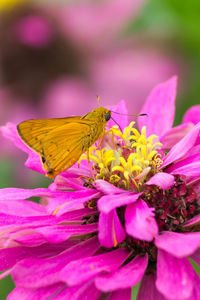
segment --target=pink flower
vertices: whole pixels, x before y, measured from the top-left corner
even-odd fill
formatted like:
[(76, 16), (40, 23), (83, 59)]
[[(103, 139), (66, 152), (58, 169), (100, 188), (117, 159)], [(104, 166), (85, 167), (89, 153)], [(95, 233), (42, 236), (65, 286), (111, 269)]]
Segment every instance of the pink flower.
[[(123, 133), (117, 127), (112, 128), (116, 144), (107, 135), (101, 149), (90, 147), (90, 160), (93, 165), (93, 176), (83, 154), (80, 164), (80, 168), (76, 165), (56, 177), (53, 183), (46, 189), (25, 190), (21, 189), (4, 189), (0, 191), (0, 221), (2, 249), (0, 251), (1, 271), (7, 270), (2, 276), (12, 273), (16, 286), (7, 299), (47, 299), (96, 299), (100, 296), (110, 299), (131, 299), (131, 288), (141, 281), (137, 300), (148, 299), (198, 299), (200, 294), (199, 285), (200, 281), (188, 258), (200, 265), (199, 199), (200, 163), (199, 147), (200, 123), (199, 107), (193, 108), (185, 114), (185, 123), (172, 128), (175, 110), (176, 76), (171, 79), (155, 87), (147, 99), (142, 110), (149, 116), (139, 118), (139, 130), (128, 124), (128, 117), (112, 113), (112, 117), (122, 126)], [(4, 135), (11, 139), (17, 147), (28, 153), (29, 157), (26, 163), (28, 167), (44, 173), (39, 157), (23, 144), (17, 135), (14, 125), (10, 124), (2, 128)], [(122, 101), (112, 110), (127, 113), (126, 104)], [(42, 203), (38, 204), (24, 200), (34, 196), (42, 197)], [(108, 125), (113, 126), (113, 121)]]

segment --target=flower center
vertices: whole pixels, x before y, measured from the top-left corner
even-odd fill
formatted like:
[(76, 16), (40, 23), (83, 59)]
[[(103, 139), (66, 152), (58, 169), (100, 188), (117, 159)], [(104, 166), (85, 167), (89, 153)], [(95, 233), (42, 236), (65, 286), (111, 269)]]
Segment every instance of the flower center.
[[(110, 135), (104, 148), (90, 147), (89, 154), (90, 162), (95, 173), (94, 177), (97, 179), (102, 179), (109, 182), (118, 187), (135, 191), (140, 189), (143, 183), (151, 176), (157, 172), (162, 163), (158, 150), (162, 145), (155, 134), (147, 138), (146, 135), (146, 126), (143, 127), (140, 134), (137, 129), (133, 128), (134, 122), (131, 122), (129, 126), (125, 128), (123, 132), (114, 126), (109, 131)], [(87, 159), (87, 155), (83, 154), (79, 161)]]
[(182, 224), (183, 224), (199, 213), (198, 197), (196, 193), (192, 188), (188, 188), (183, 180), (178, 176), (176, 176), (174, 185), (168, 190), (163, 190), (157, 187), (147, 186), (144, 193), (142, 197), (150, 207), (154, 207), (155, 209), (156, 220), (159, 227), (159, 231), (167, 230), (170, 231), (175, 231), (179, 232), (183, 230)]

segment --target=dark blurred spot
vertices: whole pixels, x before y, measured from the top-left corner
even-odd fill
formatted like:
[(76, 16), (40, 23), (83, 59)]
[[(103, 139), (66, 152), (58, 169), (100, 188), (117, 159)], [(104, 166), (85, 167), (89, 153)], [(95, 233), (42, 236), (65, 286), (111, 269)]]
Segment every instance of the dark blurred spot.
[[(81, 53), (78, 50), (66, 36), (63, 36), (55, 20), (45, 12), (35, 6), (28, 4), (16, 6), (12, 11), (0, 15), (0, 56), (1, 86), (9, 87), (18, 98), (25, 98), (37, 102), (44, 90), (51, 81), (55, 80), (62, 76), (71, 75), (83, 75), (83, 61)], [(37, 38), (37, 29), (40, 34)], [(26, 35), (20, 37), (20, 33)], [(24, 29), (21, 27), (24, 25)]]

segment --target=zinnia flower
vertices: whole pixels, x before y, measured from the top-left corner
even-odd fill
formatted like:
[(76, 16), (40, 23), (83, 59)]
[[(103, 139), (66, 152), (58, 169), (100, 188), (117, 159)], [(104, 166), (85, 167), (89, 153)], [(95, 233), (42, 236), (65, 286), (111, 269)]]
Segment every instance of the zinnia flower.
[[(200, 254), (199, 250), (200, 240), (199, 224), (200, 158), (199, 149), (200, 123), (199, 106), (193, 107), (186, 113), (183, 124), (172, 128), (175, 110), (176, 76), (157, 86), (150, 94), (141, 112), (149, 115), (139, 119), (139, 129), (134, 128), (134, 122), (128, 123), (128, 117), (112, 114), (120, 128), (118, 128), (110, 121), (112, 135), (107, 134), (101, 146), (90, 147), (90, 163), (92, 167), (92, 175), (84, 154), (76, 165), (56, 177), (53, 183), (46, 189), (25, 190), (21, 189), (5, 189), (0, 192), (1, 251), (0, 251), (1, 271), (7, 270), (2, 276), (12, 273), (16, 286), (7, 299), (100, 299), (131, 299), (131, 288), (141, 281), (137, 299), (141, 300), (152, 299), (200, 299), (200, 280), (190, 261), (200, 266)], [(14, 125), (10, 124), (1, 129), (5, 135), (13, 140), (16, 145), (30, 155), (26, 165), (31, 168), (44, 173), (38, 156), (25, 146), (17, 135)], [(127, 113), (124, 101), (111, 110), (123, 113)], [(42, 196), (41, 205), (25, 200), (33, 196)]]

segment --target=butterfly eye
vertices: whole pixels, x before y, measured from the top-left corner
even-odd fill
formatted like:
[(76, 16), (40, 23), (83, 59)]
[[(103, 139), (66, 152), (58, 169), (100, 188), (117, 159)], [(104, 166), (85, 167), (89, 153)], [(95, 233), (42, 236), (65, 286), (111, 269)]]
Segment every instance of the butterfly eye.
[(108, 121), (110, 120), (111, 116), (111, 114), (110, 113), (106, 113), (105, 116), (105, 120)]

